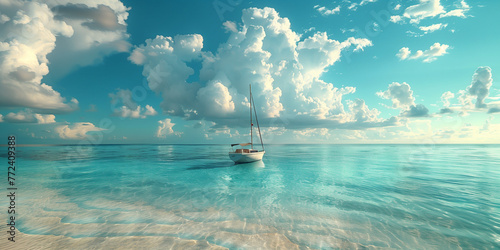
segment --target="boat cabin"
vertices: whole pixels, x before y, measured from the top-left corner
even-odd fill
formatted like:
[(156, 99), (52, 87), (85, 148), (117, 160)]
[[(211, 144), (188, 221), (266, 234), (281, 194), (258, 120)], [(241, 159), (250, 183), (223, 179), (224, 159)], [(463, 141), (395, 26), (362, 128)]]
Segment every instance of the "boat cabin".
[(258, 152), (258, 150), (254, 149), (237, 149), (236, 148), (235, 153), (249, 153)]

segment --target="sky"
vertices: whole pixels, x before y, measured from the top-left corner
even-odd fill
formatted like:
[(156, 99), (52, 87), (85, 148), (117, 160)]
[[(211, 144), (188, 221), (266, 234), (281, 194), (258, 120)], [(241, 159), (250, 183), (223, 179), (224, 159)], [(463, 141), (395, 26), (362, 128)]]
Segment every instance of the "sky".
[(445, 143), (500, 143), (500, 84), (494, 79), (500, 64), (499, 0), (414, 0), (408, 1), (386, 0), (298, 1), (187, 0), (183, 1), (57, 0), (34, 1), (0, 0), (0, 137), (15, 135), (19, 144), (182, 144), (242, 143), (249, 141), (249, 87), (251, 83), (264, 144), (297, 143), (367, 143), (415, 143), (427, 145)]

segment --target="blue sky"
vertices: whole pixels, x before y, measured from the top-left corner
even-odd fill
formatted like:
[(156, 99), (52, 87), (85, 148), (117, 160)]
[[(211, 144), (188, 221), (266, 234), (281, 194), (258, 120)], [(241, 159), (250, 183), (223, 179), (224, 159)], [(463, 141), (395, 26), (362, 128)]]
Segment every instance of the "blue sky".
[(450, 1), (440, 0), (390, 1), (379, 0), (325, 1), (150, 1), (146, 4), (135, 1), (30, 1), (8, 0), (0, 3), (0, 136), (16, 135), (22, 144), (181, 143), (235, 143), (248, 141), (248, 84), (252, 85), (264, 141), (271, 143), (497, 143), (500, 138), (500, 86), (494, 79), (498, 68), (500, 34), (495, 26), (500, 20), (495, 12), (500, 9), (499, 1)]

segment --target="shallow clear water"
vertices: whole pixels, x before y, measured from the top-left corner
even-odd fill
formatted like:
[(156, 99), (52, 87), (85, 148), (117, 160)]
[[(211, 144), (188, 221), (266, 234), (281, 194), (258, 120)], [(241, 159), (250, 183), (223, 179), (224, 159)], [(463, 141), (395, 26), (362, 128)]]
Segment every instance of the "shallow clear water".
[(104, 145), (100, 146), (55, 146), (18, 148), (18, 230), (26, 235), (64, 236), (71, 240), (94, 239), (81, 244), (97, 245), (112, 238), (120, 245), (120, 237), (135, 236), (150, 242), (152, 247), (163, 238), (174, 239), (167, 244), (184, 241), (204, 243), (195, 247), (253, 248), (257, 247), (302, 248), (406, 248), (419, 249), (500, 248), (500, 145), (268, 145), (263, 162), (235, 165), (228, 158), (229, 147), (225, 145)]

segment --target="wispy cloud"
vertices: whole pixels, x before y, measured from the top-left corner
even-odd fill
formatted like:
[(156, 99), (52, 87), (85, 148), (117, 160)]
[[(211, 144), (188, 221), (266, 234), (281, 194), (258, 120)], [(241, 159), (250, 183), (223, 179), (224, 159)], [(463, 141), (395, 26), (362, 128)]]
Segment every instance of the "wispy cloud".
[(447, 54), (447, 50), (449, 49), (449, 45), (437, 43), (434, 43), (429, 49), (424, 51), (420, 50), (412, 54), (411, 50), (409, 48), (405, 47), (401, 48), (397, 54), (395, 55), (401, 60), (407, 60), (422, 59), (424, 63), (425, 62), (431, 62), (437, 60), (437, 58), (446, 54)]
[(414, 23), (418, 24), (421, 20), (429, 18), (440, 17), (438, 18), (453, 17), (451, 16), (466, 18), (466, 13), (470, 10), (470, 6), (466, 2), (462, 0), (459, 5), (454, 9), (450, 11), (446, 11), (444, 7), (441, 4), (440, 0), (420, 0), (419, 4), (412, 5), (406, 8), (402, 16), (395, 16), (391, 17), (391, 22), (398, 22), (402, 21), (402, 18), (406, 18), (410, 20), (410, 23)]
[(439, 23), (428, 26), (420, 26), (419, 29), (423, 31), (424, 31), (425, 34), (434, 32), (435, 31), (443, 29), (447, 27), (449, 25), (447, 24)]
[(333, 9), (327, 9), (327, 8), (323, 6), (315, 5), (314, 8), (315, 9), (322, 15), (326, 16), (331, 15), (338, 14), (340, 11), (340, 5)]

